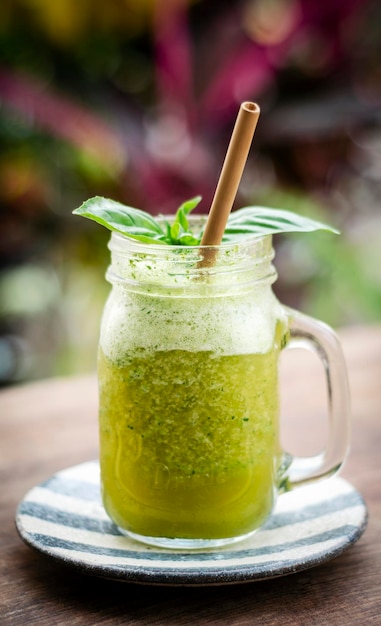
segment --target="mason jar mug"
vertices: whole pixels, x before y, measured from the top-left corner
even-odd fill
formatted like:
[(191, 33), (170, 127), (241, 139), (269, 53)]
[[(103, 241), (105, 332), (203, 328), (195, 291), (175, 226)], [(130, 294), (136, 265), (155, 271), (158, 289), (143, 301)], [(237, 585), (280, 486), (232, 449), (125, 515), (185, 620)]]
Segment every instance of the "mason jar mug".
[[(144, 244), (113, 232), (110, 243), (111, 263), (106, 275), (112, 286), (102, 317), (98, 362), (101, 484), (105, 510), (120, 529), (131, 537), (152, 545), (177, 548), (200, 548), (220, 546), (246, 538), (264, 523), (271, 513), (278, 494), (302, 484), (331, 476), (340, 468), (348, 448), (348, 392), (345, 366), (339, 342), (333, 330), (323, 323), (283, 306), (274, 295), (272, 285), (276, 278), (271, 236), (253, 237), (238, 243), (209, 247)], [(294, 457), (281, 449), (279, 437), (279, 390), (278, 369), (280, 352), (296, 341), (314, 349), (321, 359), (326, 373), (330, 430), (326, 450), (313, 457)]]

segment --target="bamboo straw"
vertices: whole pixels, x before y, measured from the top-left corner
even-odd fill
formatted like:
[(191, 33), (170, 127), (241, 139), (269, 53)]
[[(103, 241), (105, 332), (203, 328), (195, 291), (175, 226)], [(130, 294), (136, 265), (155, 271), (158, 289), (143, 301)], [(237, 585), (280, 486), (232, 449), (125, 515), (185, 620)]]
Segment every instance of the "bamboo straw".
[[(201, 245), (220, 245), (226, 225), (240, 182), (250, 148), (252, 140), (259, 116), (260, 108), (255, 102), (243, 102), (240, 107), (228, 148), (214, 196), (201, 242)], [(215, 252), (209, 251), (200, 263), (202, 265), (212, 265), (215, 257)]]

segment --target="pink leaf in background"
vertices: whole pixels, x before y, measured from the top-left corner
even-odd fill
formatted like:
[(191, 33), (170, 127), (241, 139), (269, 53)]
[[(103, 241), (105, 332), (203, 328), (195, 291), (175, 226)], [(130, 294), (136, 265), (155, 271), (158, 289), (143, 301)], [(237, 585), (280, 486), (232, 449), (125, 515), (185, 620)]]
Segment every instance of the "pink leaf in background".
[(158, 105), (166, 110), (183, 109), (190, 123), (193, 115), (193, 86), (191, 45), (187, 19), (187, 0), (169, 0), (164, 3), (156, 3), (154, 27), (155, 52)]
[(88, 109), (60, 94), (53, 92), (46, 84), (28, 76), (0, 68), (0, 99), (7, 107), (20, 113), (27, 123), (71, 143), (81, 149), (89, 153), (98, 160), (107, 162), (111, 167), (117, 167), (120, 171), (126, 160), (126, 152), (118, 134), (114, 128)]

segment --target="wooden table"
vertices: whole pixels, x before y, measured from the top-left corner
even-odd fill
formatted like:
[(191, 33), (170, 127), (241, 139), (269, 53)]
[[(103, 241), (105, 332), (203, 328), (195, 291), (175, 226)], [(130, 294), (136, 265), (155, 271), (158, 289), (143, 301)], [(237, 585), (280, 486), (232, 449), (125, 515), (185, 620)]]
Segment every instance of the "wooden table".
[[(185, 625), (192, 624), (267, 625), (336, 626), (381, 624), (381, 326), (346, 328), (340, 334), (348, 365), (352, 398), (353, 432), (351, 453), (342, 473), (366, 498), (370, 515), (368, 527), (361, 539), (338, 557), (320, 566), (282, 578), (232, 586), (187, 588), (153, 587), (106, 580), (76, 573), (32, 550), (19, 539), (14, 524), (15, 507), (26, 491), (59, 470), (97, 457), (97, 392), (95, 376), (51, 380), (8, 389), (0, 392), (0, 621), (2, 625), (65, 625), (150, 624)], [(308, 352), (286, 351), (282, 366), (284, 430), (283, 440), (296, 451), (312, 452), (321, 442), (319, 422), (324, 421), (325, 409), (324, 390), (320, 366)]]

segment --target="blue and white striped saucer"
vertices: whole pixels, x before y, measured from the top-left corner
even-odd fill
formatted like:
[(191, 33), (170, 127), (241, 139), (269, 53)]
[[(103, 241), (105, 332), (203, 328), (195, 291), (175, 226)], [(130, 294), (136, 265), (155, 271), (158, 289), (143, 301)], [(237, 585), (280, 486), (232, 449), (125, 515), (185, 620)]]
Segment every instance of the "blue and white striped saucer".
[(361, 496), (345, 479), (334, 478), (290, 492), (281, 496), (272, 515), (262, 529), (245, 541), (223, 548), (193, 551), (174, 551), (146, 546), (123, 536), (107, 515), (101, 503), (99, 480), (99, 463), (94, 461), (82, 464), (60, 472), (28, 493), (19, 505), (16, 517), (16, 524), (20, 535), (27, 544), (47, 555), (90, 574), (133, 582), (169, 585), (190, 585), (223, 584), (260, 580), (289, 574), (318, 565), (338, 555), (362, 535), (367, 524), (367, 508)]

